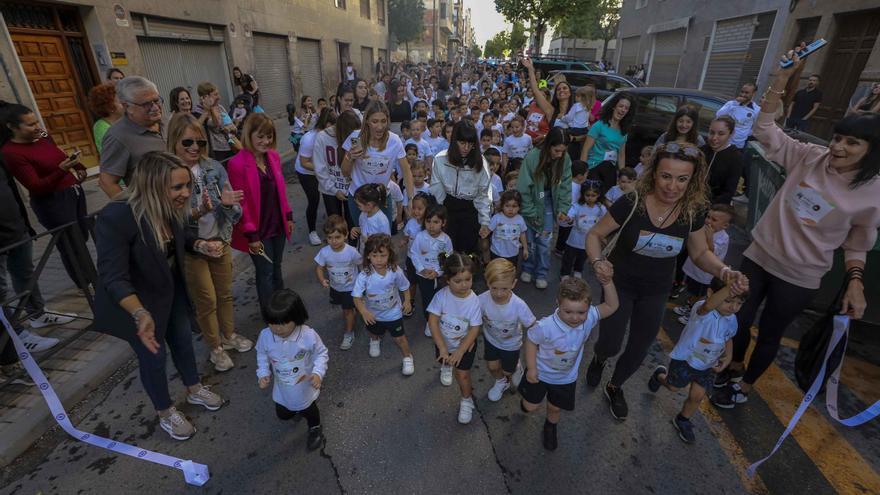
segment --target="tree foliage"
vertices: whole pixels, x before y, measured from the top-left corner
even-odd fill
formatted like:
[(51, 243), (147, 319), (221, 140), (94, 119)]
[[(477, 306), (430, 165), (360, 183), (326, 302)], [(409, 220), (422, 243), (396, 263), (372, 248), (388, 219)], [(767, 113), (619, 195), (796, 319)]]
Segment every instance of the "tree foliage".
[(388, 16), (389, 30), (397, 39), (401, 43), (407, 43), (411, 41), (417, 41), (421, 38), (424, 27), (424, 17), (425, 9), (422, 0), (389, 0), (388, 5)]
[(519, 22), (528, 24), (535, 37), (536, 43), (536, 51), (540, 51), (547, 28), (558, 24), (565, 17), (573, 14), (576, 9), (576, 5), (584, 0), (494, 0), (496, 9), (500, 13), (511, 23)]
[(508, 49), (510, 42), (510, 33), (507, 31), (503, 31), (496, 34), (486, 42), (483, 52), (483, 56), (487, 58), (502, 58), (504, 50)]
[(471, 53), (473, 57), (478, 58), (482, 57), (483, 56), (483, 52), (480, 47), (476, 44), (473, 44), (471, 48)]
[(528, 36), (525, 31), (525, 27), (522, 22), (514, 22), (509, 37), (508, 48), (514, 53), (522, 49), (524, 49), (528, 40)]
[(578, 6), (573, 15), (562, 18), (554, 26), (558, 33), (568, 37), (592, 40), (603, 40), (602, 60), (606, 58), (608, 42), (616, 38), (620, 17), (621, 0), (577, 0)]

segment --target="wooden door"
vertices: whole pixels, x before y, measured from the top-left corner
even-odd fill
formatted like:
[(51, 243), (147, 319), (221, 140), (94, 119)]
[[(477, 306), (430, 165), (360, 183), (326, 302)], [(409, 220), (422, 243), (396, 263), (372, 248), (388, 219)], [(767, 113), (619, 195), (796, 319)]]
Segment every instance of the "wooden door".
[(88, 167), (98, 165), (98, 156), (86, 112), (86, 101), (80, 101), (76, 84), (76, 77), (64, 46), (64, 42), (62, 36), (11, 33), (11, 37), (37, 105), (47, 130), (58, 146), (68, 152), (78, 149), (82, 151), (81, 162)]

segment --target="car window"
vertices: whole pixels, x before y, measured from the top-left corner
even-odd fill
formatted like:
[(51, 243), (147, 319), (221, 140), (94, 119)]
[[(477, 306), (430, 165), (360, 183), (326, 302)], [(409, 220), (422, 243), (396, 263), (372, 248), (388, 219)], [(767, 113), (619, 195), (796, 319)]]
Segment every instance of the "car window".
[(566, 76), (571, 85), (578, 87), (584, 86), (588, 84), (592, 84), (596, 85), (597, 82), (594, 77), (586, 74), (572, 73), (567, 73)]
[(671, 116), (676, 112), (678, 105), (678, 97), (667, 95), (642, 95), (640, 98), (640, 110), (653, 113), (667, 113)]
[(697, 108), (699, 121), (699, 131), (704, 134), (708, 133), (708, 129), (711, 122), (715, 117), (717, 111), (723, 104), (723, 103), (704, 98), (696, 97), (686, 97), (687, 104), (688, 104)]
[(610, 91), (615, 91), (622, 88), (625, 89), (633, 87), (627, 81), (613, 77), (606, 77), (606, 89)]

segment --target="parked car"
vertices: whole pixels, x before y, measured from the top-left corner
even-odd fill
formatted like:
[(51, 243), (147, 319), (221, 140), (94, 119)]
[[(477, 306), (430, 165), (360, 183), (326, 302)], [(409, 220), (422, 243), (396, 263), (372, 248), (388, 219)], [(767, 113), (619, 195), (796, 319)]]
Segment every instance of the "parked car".
[(555, 82), (556, 75), (562, 75), (575, 92), (579, 88), (588, 84), (593, 84), (597, 90), (597, 98), (604, 99), (616, 91), (645, 86), (643, 82), (628, 76), (617, 74), (598, 71), (568, 70), (559, 70), (551, 72), (548, 76), (548, 81), (552, 87)]
[[(572, 57), (558, 56), (533, 56), (531, 58), (534, 68), (542, 73), (546, 79), (548, 73), (554, 71), (565, 70), (598, 71), (600, 70), (597, 64), (590, 62), (577, 60)], [(520, 62), (518, 70), (525, 70)]]

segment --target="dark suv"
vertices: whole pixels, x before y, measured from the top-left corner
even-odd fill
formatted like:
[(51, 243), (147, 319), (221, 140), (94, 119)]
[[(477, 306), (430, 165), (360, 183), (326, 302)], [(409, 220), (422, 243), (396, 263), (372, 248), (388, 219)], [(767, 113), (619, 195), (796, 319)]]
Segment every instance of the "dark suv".
[[(544, 57), (531, 57), (534, 68), (540, 71), (544, 76), (553, 71), (566, 70), (595, 71), (600, 71), (599, 67), (595, 63), (582, 61), (562, 56), (555, 57), (553, 56), (548, 56)], [(525, 70), (520, 61), (519, 70)]]
[(634, 78), (623, 75), (598, 71), (570, 70), (558, 70), (550, 73), (547, 78), (551, 85), (556, 75), (563, 75), (574, 91), (579, 88), (588, 84), (593, 84), (597, 90), (597, 98), (604, 99), (616, 91), (621, 90), (628, 90), (632, 88), (645, 86), (642, 82)]

